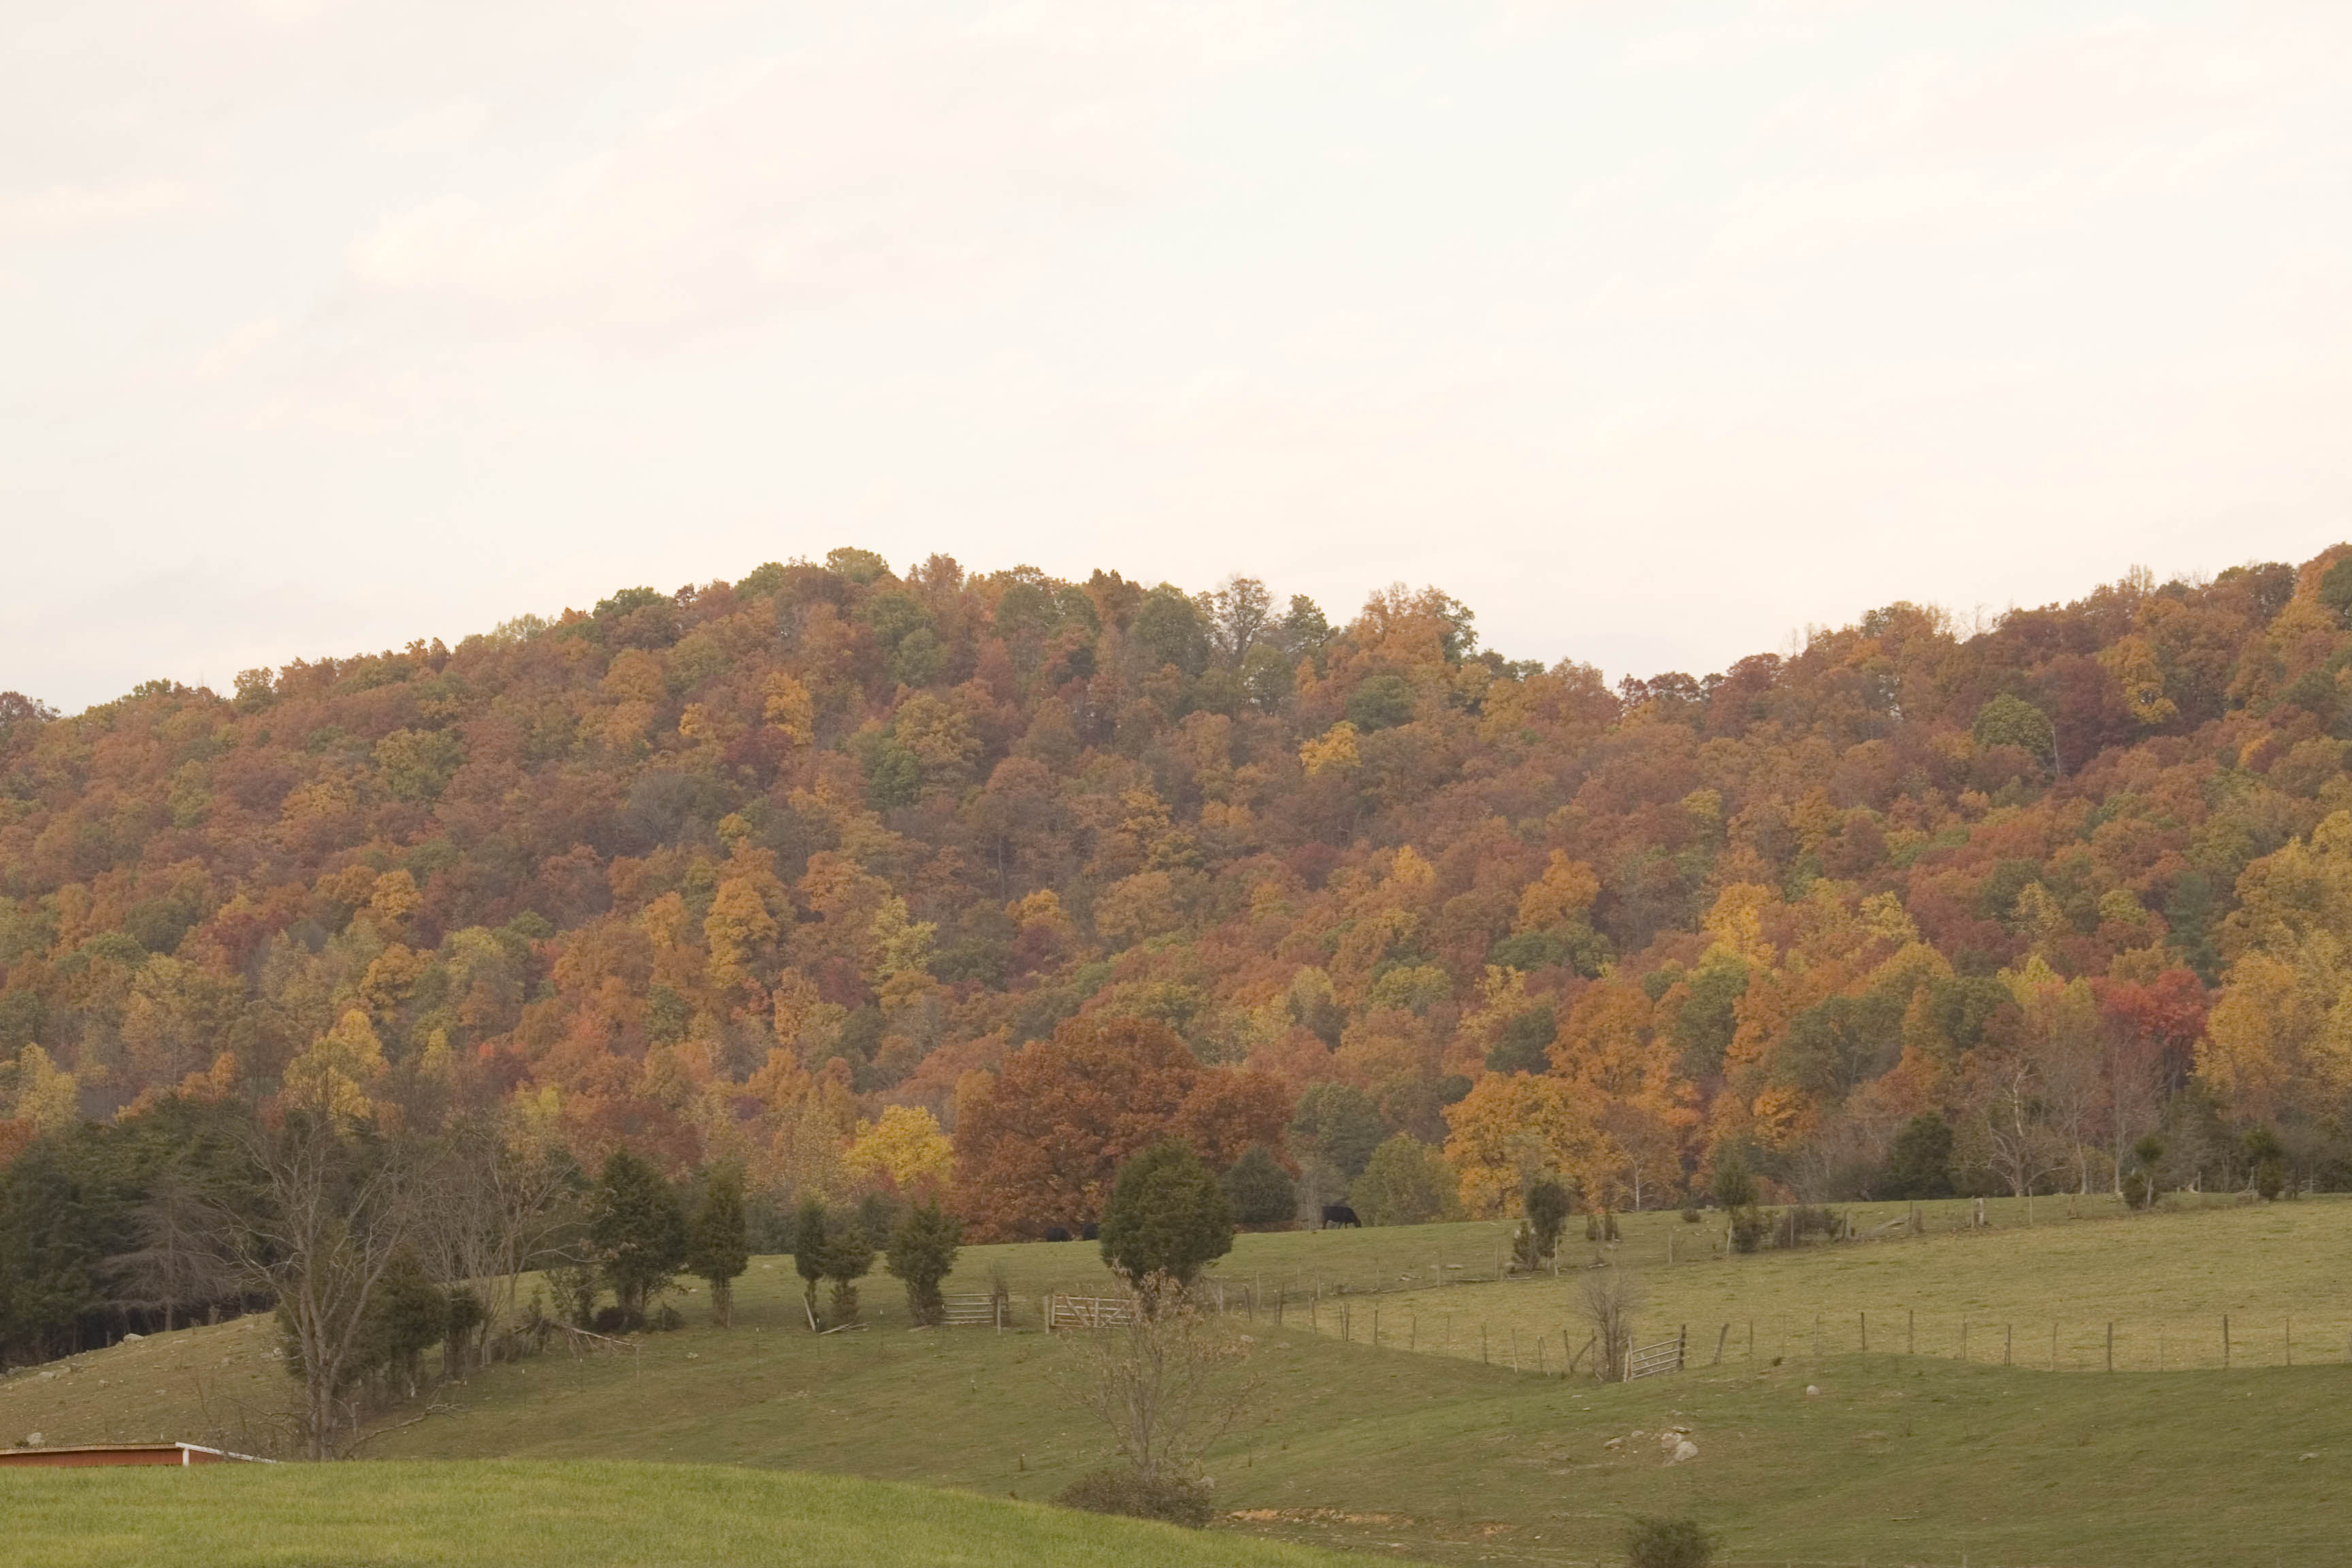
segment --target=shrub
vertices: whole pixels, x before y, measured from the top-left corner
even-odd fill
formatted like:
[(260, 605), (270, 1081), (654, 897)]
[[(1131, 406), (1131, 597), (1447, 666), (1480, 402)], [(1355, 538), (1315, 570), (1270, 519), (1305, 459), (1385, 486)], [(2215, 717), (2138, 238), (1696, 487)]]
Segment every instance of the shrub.
[(1686, 1204), (1681, 1208), (1679, 1217), (1685, 1225), (1696, 1225), (1701, 1222), (1703, 1216), (1700, 1208), (1694, 1204)]
[(1588, 1215), (1584, 1234), (1589, 1242), (1614, 1242), (1621, 1238), (1616, 1215), (1605, 1208)]
[(1742, 1253), (1754, 1253), (1777, 1222), (1778, 1215), (1749, 1205), (1735, 1210), (1730, 1224), (1730, 1236), (1734, 1250)]
[(1159, 1521), (1192, 1528), (1204, 1528), (1210, 1521), (1213, 1512), (1207, 1486), (1197, 1480), (1171, 1479), (1146, 1479), (1126, 1468), (1094, 1472), (1071, 1484), (1055, 1500), (1064, 1506), (1088, 1511)]
[(1643, 1517), (1633, 1520), (1625, 1538), (1626, 1559), (1630, 1568), (1707, 1568), (1714, 1559), (1716, 1544), (1711, 1535), (1692, 1520)]

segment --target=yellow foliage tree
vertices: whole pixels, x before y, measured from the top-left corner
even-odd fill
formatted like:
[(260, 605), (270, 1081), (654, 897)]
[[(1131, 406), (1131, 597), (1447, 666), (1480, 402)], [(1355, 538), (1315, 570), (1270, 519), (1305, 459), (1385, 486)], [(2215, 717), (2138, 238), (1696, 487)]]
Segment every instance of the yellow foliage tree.
[(877, 1121), (859, 1121), (852, 1142), (842, 1160), (843, 1170), (855, 1179), (887, 1182), (895, 1191), (910, 1195), (936, 1196), (943, 1193), (953, 1171), (953, 1146), (930, 1110), (918, 1107), (892, 1106), (885, 1108)]
[(1526, 888), (1519, 901), (1514, 930), (1517, 933), (1541, 931), (1586, 917), (1601, 889), (1600, 878), (1589, 863), (1570, 858), (1564, 851), (1554, 849), (1543, 875)]
[(774, 939), (779, 929), (753, 879), (740, 876), (720, 880), (703, 928), (709, 952), (708, 972), (712, 984), (722, 988), (742, 985), (752, 979), (751, 966), (755, 959)]
[(15, 1066), (16, 1092), (12, 1119), (32, 1123), (43, 1134), (63, 1131), (78, 1120), (78, 1084), (74, 1075), (58, 1068), (40, 1046), (29, 1043), (21, 1049)]
[(1357, 729), (1350, 721), (1342, 720), (1333, 725), (1323, 735), (1307, 739), (1299, 748), (1300, 760), (1307, 773), (1313, 775), (1330, 770), (1351, 770), (1361, 765)]
[(367, 1119), (373, 1110), (368, 1093), (386, 1068), (382, 1045), (367, 1015), (358, 1008), (348, 1009), (335, 1026), (287, 1065), (283, 1077), (284, 1096), (288, 1104), (346, 1122)]
[(1543, 1176), (1564, 1176), (1584, 1193), (1607, 1188), (1615, 1152), (1596, 1124), (1594, 1105), (1587, 1090), (1553, 1076), (1487, 1075), (1445, 1113), (1450, 1131), (1443, 1152), (1459, 1177), (1465, 1209), (1475, 1217), (1493, 1217), (1513, 1212), (1527, 1183)]

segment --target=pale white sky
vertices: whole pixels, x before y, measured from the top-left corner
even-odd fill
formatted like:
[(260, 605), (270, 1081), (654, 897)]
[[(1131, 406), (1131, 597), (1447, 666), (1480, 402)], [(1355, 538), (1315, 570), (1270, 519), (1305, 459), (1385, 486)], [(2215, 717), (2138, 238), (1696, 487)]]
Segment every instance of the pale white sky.
[(1201, 588), (1238, 569), (1347, 613), (1389, 580), (1438, 584), (1474, 605), (1488, 643), (1514, 655), (1698, 673), (1898, 596), (1986, 609), (2074, 595), (2137, 563), (2164, 574), (2310, 554), (2352, 527), (2352, 5), (1586, 0), (746, 5), (725, 0), (0, 1), (0, 682), (74, 710), (156, 675), (226, 687), (237, 668), (466, 633), (644, 582), (667, 589), (842, 543), (1080, 575), (1097, 564)]

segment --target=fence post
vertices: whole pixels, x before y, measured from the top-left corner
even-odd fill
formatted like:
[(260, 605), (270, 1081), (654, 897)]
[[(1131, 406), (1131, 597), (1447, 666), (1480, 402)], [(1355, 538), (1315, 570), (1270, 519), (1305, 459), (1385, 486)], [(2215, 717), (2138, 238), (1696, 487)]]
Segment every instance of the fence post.
[(2230, 1368), (2231, 1352), (2229, 1314), (2223, 1314), (2221, 1320), (2221, 1329), (2224, 1371)]
[(2053, 1320), (2049, 1369), (2054, 1373), (2057, 1369), (2059, 1332), (2059, 1323)]
[(1723, 1324), (1718, 1336), (1718, 1342), (1713, 1361), (1710, 1364), (1721, 1364), (1725, 1346), (1727, 1340), (1728, 1325), (1727, 1321)]
[(1516, 1374), (1520, 1369), (1515, 1325), (1510, 1331), (1511, 1366)]
[(1969, 1328), (1968, 1321), (1964, 1317), (1961, 1327), (1960, 1348), (1960, 1358), (1965, 1363), (1969, 1359), (1968, 1348)]
[(1906, 1354), (1916, 1354), (1916, 1309), (1906, 1309)]
[(1867, 1315), (1865, 1310), (1859, 1313), (1860, 1349), (1863, 1353), (1867, 1353), (1868, 1347), (1867, 1331)]
[(1489, 1364), (1487, 1328), (1486, 1321), (1482, 1320), (1480, 1329), (1481, 1359), (1483, 1364)]
[(2286, 1364), (2291, 1367), (2293, 1363), (2292, 1318), (2285, 1319), (2285, 1350)]
[(2013, 1340), (2013, 1325), (2004, 1324), (2004, 1352), (2003, 1365), (2012, 1364)]
[(1376, 1299), (1374, 1303), (1371, 1333), (1371, 1344), (1376, 1350), (1380, 1343), (1380, 1305)]

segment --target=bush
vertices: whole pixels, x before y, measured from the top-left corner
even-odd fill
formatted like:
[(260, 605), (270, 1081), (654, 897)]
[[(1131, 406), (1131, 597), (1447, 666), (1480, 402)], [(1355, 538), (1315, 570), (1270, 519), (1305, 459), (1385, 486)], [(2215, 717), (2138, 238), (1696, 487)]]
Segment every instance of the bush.
[(1147, 1480), (1129, 1469), (1108, 1469), (1087, 1475), (1066, 1489), (1055, 1500), (1063, 1506), (1089, 1511), (1159, 1521), (1195, 1529), (1206, 1527), (1214, 1513), (1207, 1487), (1199, 1481), (1172, 1479)]
[(1584, 1234), (1588, 1242), (1614, 1242), (1620, 1239), (1620, 1231), (1615, 1214), (1604, 1209), (1588, 1216)]
[(1637, 1518), (1627, 1531), (1625, 1550), (1629, 1568), (1706, 1568), (1713, 1561), (1716, 1544), (1711, 1535), (1691, 1519)]
[(1730, 1225), (1731, 1240), (1734, 1250), (1742, 1253), (1754, 1253), (1778, 1220), (1778, 1215), (1750, 1205), (1735, 1211)]
[(1703, 1215), (1699, 1207), (1692, 1204), (1686, 1204), (1681, 1208), (1679, 1216), (1682, 1222), (1687, 1225), (1696, 1225), (1701, 1222)]

